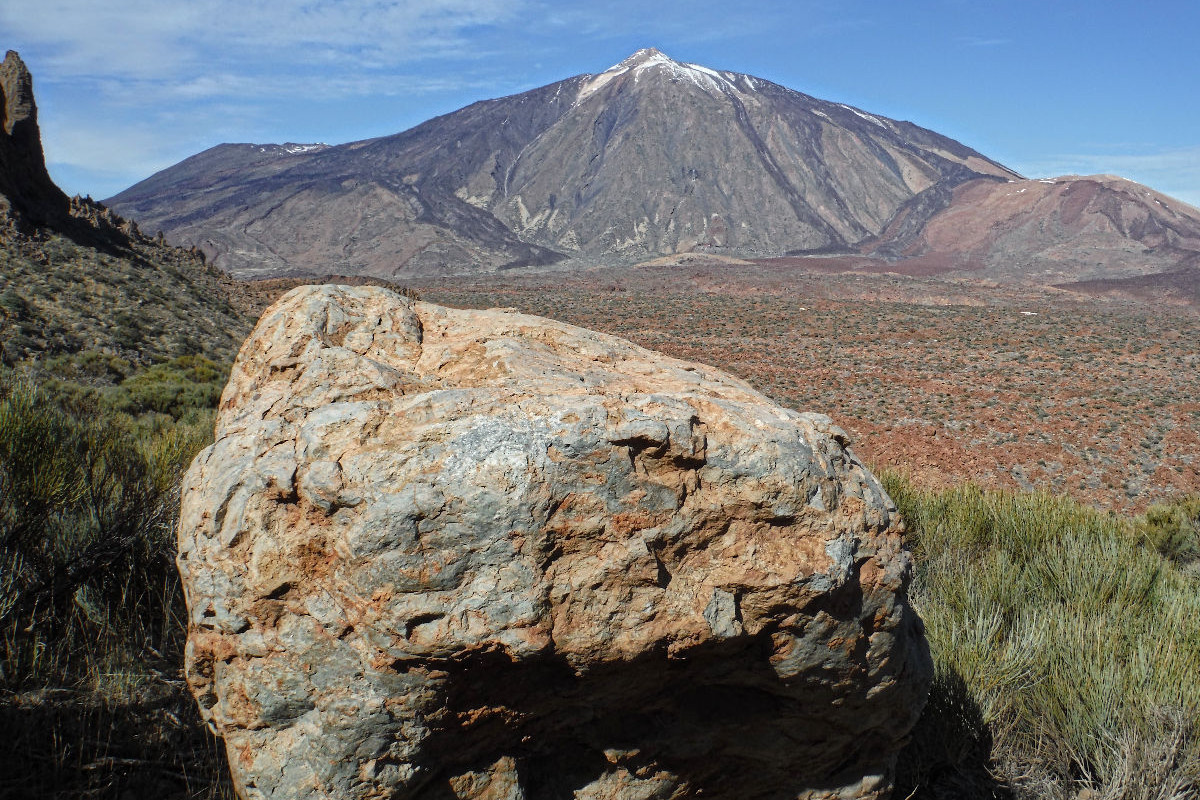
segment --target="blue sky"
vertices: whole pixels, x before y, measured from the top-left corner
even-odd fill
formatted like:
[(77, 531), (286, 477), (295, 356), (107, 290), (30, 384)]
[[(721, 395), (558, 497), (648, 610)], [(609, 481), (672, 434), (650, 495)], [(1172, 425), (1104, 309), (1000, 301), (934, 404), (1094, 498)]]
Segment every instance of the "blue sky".
[(479, 99), (516, 93), (580, 73), (602, 71), (641, 47), (656, 46), (678, 60), (757, 75), (822, 98), (926, 126), (963, 142), (1030, 177), (1107, 172), (1126, 176), (1200, 207), (1200, 1), (1161, 2), (929, 0), (676, 1), (394, 0), (7, 0), (0, 4), (0, 48), (17, 49), (33, 71), (50, 173), (69, 192), (104, 198), (163, 168), (219, 142), (342, 142), (394, 133)]

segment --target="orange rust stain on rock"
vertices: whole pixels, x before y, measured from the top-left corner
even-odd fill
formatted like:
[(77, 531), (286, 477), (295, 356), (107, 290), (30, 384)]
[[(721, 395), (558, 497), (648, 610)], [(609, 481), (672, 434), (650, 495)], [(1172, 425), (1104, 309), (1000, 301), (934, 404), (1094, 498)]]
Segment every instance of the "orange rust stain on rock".
[(882, 571), (876, 563), (874, 559), (869, 559), (860, 566), (859, 575), (859, 579), (862, 586), (867, 587), (875, 587), (879, 585), (881, 575)]
[(652, 516), (642, 513), (622, 512), (609, 517), (608, 532), (624, 537), (641, 530), (654, 527), (659, 523)]

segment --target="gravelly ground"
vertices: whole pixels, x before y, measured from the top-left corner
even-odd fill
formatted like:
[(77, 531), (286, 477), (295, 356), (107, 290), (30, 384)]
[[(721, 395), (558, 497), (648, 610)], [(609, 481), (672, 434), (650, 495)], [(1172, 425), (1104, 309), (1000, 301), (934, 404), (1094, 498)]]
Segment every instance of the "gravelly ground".
[(433, 282), (417, 287), (425, 300), (456, 306), (510, 307), (613, 333), (669, 354), (713, 364), (746, 379), (785, 405), (828, 413), (853, 435), (857, 452), (876, 466), (899, 466), (930, 486), (973, 480), (989, 487), (1042, 488), (1115, 510), (1139, 510), (1156, 501), (1200, 489), (1200, 316), (1194, 306), (1169, 306), (879, 274), (841, 274), (786, 267), (694, 263), (684, 266), (598, 270), (573, 276), (518, 276)]

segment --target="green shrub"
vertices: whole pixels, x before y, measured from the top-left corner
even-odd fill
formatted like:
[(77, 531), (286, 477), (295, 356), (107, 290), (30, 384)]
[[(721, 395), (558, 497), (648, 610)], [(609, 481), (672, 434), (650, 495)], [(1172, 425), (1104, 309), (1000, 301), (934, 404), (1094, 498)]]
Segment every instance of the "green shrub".
[[(925, 624), (937, 671), (933, 697), (904, 762), (926, 766), (907, 772), (905, 791), (928, 797), (951, 796), (949, 776), (978, 772), (978, 753), (950, 764), (930, 752), (938, 738), (929, 731), (961, 729), (963, 719), (976, 719), (975, 740), (990, 743), (983, 776), (1001, 774), (1008, 788), (1023, 796), (1072, 797), (1084, 787), (1105, 797), (1180, 799), (1200, 791), (1200, 733), (1192, 725), (1200, 711), (1200, 584), (1170, 559), (1145, 531), (1179, 531), (1174, 521), (1187, 517), (1188, 505), (1133, 521), (1043, 493), (1015, 494), (965, 486), (941, 492), (916, 490), (896, 474), (883, 474), (884, 483), (907, 523), (916, 569), (910, 597)], [(980, 795), (1000, 791), (974, 775)], [(946, 697), (947, 686), (964, 689), (961, 697)], [(1159, 538), (1175, 542), (1174, 533)]]
[(28, 303), (25, 299), (14, 287), (10, 286), (2, 293), (0, 293), (0, 308), (10, 317), (15, 320), (28, 318), (30, 311)]
[(1183, 563), (1200, 561), (1200, 495), (1179, 499), (1171, 503), (1152, 506), (1147, 512), (1138, 529), (1149, 544), (1171, 560)]
[[(71, 356), (59, 357), (73, 366), (76, 374), (80, 379), (107, 384), (117, 383), (129, 376), (134, 369), (129, 361), (113, 355), (90, 350), (85, 350)], [(69, 378), (75, 376), (68, 374), (64, 376)]]
[(228, 374), (227, 369), (200, 355), (185, 355), (153, 366), (123, 381), (120, 386), (122, 393), (113, 399), (119, 409), (134, 413), (157, 412), (178, 418), (191, 409), (213, 408), (217, 405)]
[(93, 623), (99, 622), (92, 598), (127, 592), (129, 573), (145, 569), (154, 555), (145, 551), (166, 512), (159, 486), (164, 484), (121, 419), (93, 412), (87, 417), (75, 417), (48, 401), (28, 378), (9, 378), (0, 389), (0, 556), (13, 567), (7, 577), (8, 611), (1, 628), (6, 637), (5, 676), (36, 681), (52, 676), (43, 670), (42, 656), (50, 649), (47, 642), (67, 639), (79, 610)]
[(211, 440), (212, 410), (192, 410), (177, 420), (157, 413), (136, 419), (96, 402), (93, 395), (54, 396), (26, 375), (0, 368), (0, 679), (0, 724), (13, 734), (0, 740), (0, 796), (24, 797), (231, 797), (224, 767), (179, 678), (185, 629), (182, 594), (173, 560), (179, 478), (197, 451)]
[[(178, 480), (195, 453), (211, 439), (212, 411), (194, 410), (177, 420), (157, 414), (135, 420), (78, 395), (67, 405), (57, 402), (28, 376), (0, 370), (0, 561), (5, 568), (0, 587), (0, 631), (6, 646), (0, 670), (9, 686), (82, 679), (95, 670), (92, 660), (99, 650), (118, 648), (135, 630), (139, 641), (149, 636), (148, 625), (161, 628), (163, 616), (176, 614), (178, 588), (173, 559)], [(165, 646), (163, 636), (178, 637), (178, 631), (159, 631), (149, 638)], [(208, 375), (209, 365), (193, 364), (199, 375)]]

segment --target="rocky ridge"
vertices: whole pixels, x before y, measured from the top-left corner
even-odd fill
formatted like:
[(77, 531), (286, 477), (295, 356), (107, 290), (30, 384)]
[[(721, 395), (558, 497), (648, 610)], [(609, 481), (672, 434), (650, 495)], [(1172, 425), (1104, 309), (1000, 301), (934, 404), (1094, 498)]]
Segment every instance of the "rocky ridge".
[(45, 165), (30, 72), (17, 53), (9, 50), (0, 68), (0, 364), (92, 351), (143, 365), (172, 356), (200, 353), (221, 362), (229, 360), (251, 323), (245, 314), (232, 307), (229, 281), (196, 250), (170, 247), (161, 236), (145, 237), (136, 224), (89, 198), (68, 198), (51, 180)]
[(244, 798), (668, 798), (885, 797), (897, 752), (919, 712), (932, 669), (918, 621), (904, 599), (910, 565), (892, 503), (827, 417), (784, 409), (730, 376), (569, 325), (504, 311), (458, 311), (413, 301), (379, 287), (299, 287), (266, 312), (241, 352), (222, 400), (215, 444), (197, 457), (185, 482), (178, 554), (189, 606), (188, 680), (206, 718), (225, 739), (235, 780)]

